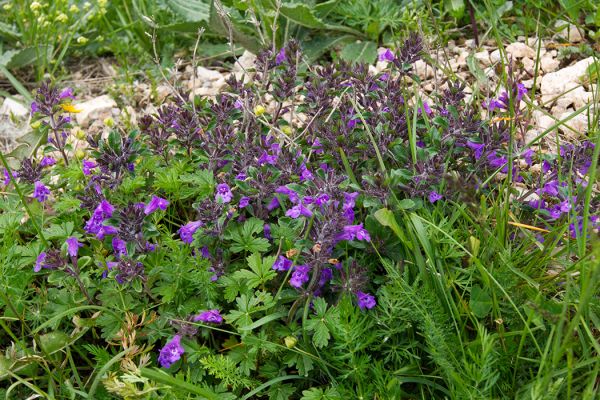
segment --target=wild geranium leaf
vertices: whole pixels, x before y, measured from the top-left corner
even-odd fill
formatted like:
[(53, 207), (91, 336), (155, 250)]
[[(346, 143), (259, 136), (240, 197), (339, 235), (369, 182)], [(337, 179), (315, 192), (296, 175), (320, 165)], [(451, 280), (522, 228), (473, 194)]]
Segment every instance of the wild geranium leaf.
[(274, 385), (269, 391), (269, 400), (289, 400), (296, 390), (293, 386), (289, 385)]
[(313, 362), (311, 358), (305, 355), (290, 352), (286, 354), (285, 363), (290, 367), (295, 367), (298, 371), (299, 375), (308, 376), (308, 373), (314, 369)]
[(302, 392), (303, 398), (302, 396), (301, 400), (341, 400), (341, 396), (337, 389), (332, 388), (328, 388), (324, 390), (320, 388), (311, 388)]
[(263, 222), (256, 218), (251, 218), (246, 221), (242, 227), (234, 227), (227, 232), (226, 233), (225, 238), (232, 240), (234, 243), (231, 244), (230, 250), (234, 253), (238, 253), (243, 251), (250, 252), (264, 252), (268, 250), (270, 246), (269, 241), (264, 238), (255, 238), (254, 235), (263, 231)]
[(337, 323), (339, 319), (339, 314), (336, 308), (330, 308), (328, 311), (326, 302), (323, 298), (319, 297), (313, 300), (315, 315), (310, 318), (306, 323), (306, 329), (314, 332), (313, 337), (313, 342), (316, 347), (320, 348), (326, 346), (331, 338), (329, 326), (328, 325)]
[(234, 278), (236, 279), (245, 281), (251, 289), (261, 285), (263, 285), (277, 276), (276, 272), (271, 268), (275, 260), (275, 256), (266, 257), (264, 260), (259, 253), (254, 253), (246, 259), (251, 270), (243, 269), (234, 273)]

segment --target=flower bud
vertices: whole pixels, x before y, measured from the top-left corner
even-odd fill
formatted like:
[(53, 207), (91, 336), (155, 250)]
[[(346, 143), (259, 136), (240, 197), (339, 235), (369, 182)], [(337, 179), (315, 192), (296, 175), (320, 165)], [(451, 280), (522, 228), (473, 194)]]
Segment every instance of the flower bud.
[(31, 123), (31, 125), (30, 125), (32, 129), (38, 129), (41, 125), (41, 121), (39, 120), (36, 121)]
[(254, 107), (254, 112), (256, 116), (260, 116), (264, 114), (266, 110), (264, 106), (260, 105), (258, 105)]
[(75, 155), (77, 159), (82, 159), (84, 158), (86, 154), (84, 150), (80, 149), (77, 149), (79, 150), (76, 150)]
[(281, 130), (284, 134), (289, 135), (292, 133), (292, 130), (290, 126), (288, 125), (281, 127)]
[(86, 138), (85, 132), (80, 128), (76, 128), (75, 132), (74, 133), (75, 137), (80, 140), (85, 140)]
[(39, 2), (35, 1), (30, 4), (30, 9), (34, 12), (35, 12), (42, 8), (42, 6)]
[(77, 38), (77, 43), (83, 45), (84, 45), (89, 41), (86, 37), (82, 36), (81, 36)]
[(286, 347), (291, 349), (292, 348), (296, 346), (297, 340), (296, 338), (291, 336), (288, 336), (284, 338), (284, 340)]
[(105, 125), (110, 128), (111, 128), (115, 125), (114, 120), (112, 117), (108, 117), (103, 120), (104, 125)]

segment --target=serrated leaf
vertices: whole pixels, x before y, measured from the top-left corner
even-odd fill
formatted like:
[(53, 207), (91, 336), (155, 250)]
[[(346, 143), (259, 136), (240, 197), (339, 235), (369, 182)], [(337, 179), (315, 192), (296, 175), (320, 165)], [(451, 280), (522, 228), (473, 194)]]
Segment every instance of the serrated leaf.
[(166, 0), (166, 3), (171, 10), (188, 21), (203, 21), (208, 22), (210, 17), (210, 5), (208, 1), (198, 0)]
[(315, 16), (311, 8), (305, 4), (299, 3), (293, 4), (283, 4), (280, 9), (280, 13), (292, 22), (305, 27), (313, 29), (320, 29), (328, 27), (322, 20)]

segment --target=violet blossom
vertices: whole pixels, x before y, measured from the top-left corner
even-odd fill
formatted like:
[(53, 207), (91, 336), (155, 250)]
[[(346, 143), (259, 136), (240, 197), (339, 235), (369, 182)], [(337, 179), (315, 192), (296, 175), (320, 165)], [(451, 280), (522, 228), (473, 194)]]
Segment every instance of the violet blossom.
[(87, 160), (83, 160), (82, 164), (82, 170), (84, 174), (85, 175), (89, 175), (91, 174), (91, 170), (97, 167), (97, 164), (93, 161)]
[(144, 214), (148, 215), (156, 211), (157, 209), (166, 210), (170, 202), (167, 200), (153, 195), (149, 203), (145, 206), (144, 210)]
[(272, 267), (273, 270), (280, 271), (288, 271), (292, 266), (293, 262), (287, 258), (281, 255), (280, 255), (274, 263)]
[(395, 60), (395, 56), (391, 50), (387, 48), (384, 48), (378, 55), (378, 61), (391, 62)]
[(208, 310), (201, 313), (200, 314), (193, 317), (193, 321), (195, 322), (199, 322), (216, 324), (220, 324), (223, 322), (223, 318), (220, 313), (218, 309), (211, 309), (213, 310)]
[(158, 361), (163, 368), (169, 368), (173, 363), (177, 362), (185, 351), (180, 342), (182, 337), (179, 335), (175, 335), (160, 351)]
[(50, 193), (50, 191), (42, 182), (38, 181), (37, 180), (34, 184), (34, 189), (33, 196), (41, 203), (45, 201), (48, 197)]
[(83, 243), (79, 243), (78, 238), (74, 237), (70, 237), (65, 241), (67, 245), (67, 253), (72, 257), (77, 257), (79, 248), (83, 247)]
[(374, 308), (376, 305), (376, 301), (374, 296), (370, 294), (362, 292), (363, 291), (357, 291), (356, 294), (358, 302), (358, 305), (361, 310)]
[(428, 196), (429, 202), (433, 204), (434, 203), (442, 199), (444, 197), (435, 191), (431, 191)]
[(310, 217), (313, 215), (311, 211), (303, 205), (304, 204), (299, 203), (287, 211), (285, 215), (294, 219), (295, 219), (301, 216)]
[(51, 166), (55, 164), (56, 164), (56, 160), (52, 157), (46, 156), (48, 157), (43, 157), (40, 163), (40, 166), (43, 167)]
[(310, 266), (306, 265), (296, 265), (293, 271), (292, 276), (289, 281), (290, 285), (296, 288), (301, 288), (304, 283), (308, 282), (309, 278), (308, 274), (310, 270)]
[(45, 268), (45, 260), (47, 256), (47, 253), (45, 252), (41, 252), (36, 259), (36, 262), (33, 270), (35, 271), (33, 272), (38, 272), (43, 268)]
[(344, 226), (343, 231), (337, 238), (338, 241), (345, 240), (350, 241), (355, 239), (361, 241), (370, 241), (370, 236), (367, 230), (363, 228), (363, 223), (356, 225), (348, 225)]
[(233, 196), (233, 195), (230, 188), (226, 183), (221, 183), (223, 184), (218, 184), (216, 190), (216, 195), (215, 199), (216, 201), (220, 201), (223, 203), (228, 203), (232, 200)]
[(185, 225), (180, 228), (178, 232), (181, 238), (181, 239), (184, 243), (191, 244), (193, 241), (193, 236), (195, 232), (199, 229), (203, 222), (199, 221), (192, 221)]

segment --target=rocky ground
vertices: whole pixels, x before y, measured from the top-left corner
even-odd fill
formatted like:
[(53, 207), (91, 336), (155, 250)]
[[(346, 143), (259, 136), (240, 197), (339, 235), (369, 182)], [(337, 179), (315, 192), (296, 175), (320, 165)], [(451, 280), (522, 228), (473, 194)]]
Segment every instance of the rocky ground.
[[(524, 138), (529, 142), (543, 132), (556, 126), (559, 121), (565, 121), (556, 127), (564, 140), (577, 140), (589, 129), (589, 121), (597, 107), (593, 105), (596, 88), (588, 79), (588, 67), (594, 62), (592, 57), (585, 57), (581, 51), (571, 51), (584, 41), (584, 35), (573, 26), (569, 26), (556, 37), (543, 39), (519, 37), (519, 41), (506, 45), (502, 50), (493, 42), (487, 42), (477, 48), (473, 40), (451, 41), (443, 48), (429, 50), (430, 57), (415, 63), (414, 68), (421, 81), (422, 96), (430, 96), (445, 88), (444, 76), (453, 75), (466, 83), (471, 99), (492, 96), (502, 91), (501, 77), (508, 60), (512, 60), (517, 78), (529, 89), (528, 100), (531, 110), (531, 128)], [(103, 122), (107, 117), (135, 124), (139, 113), (151, 111), (172, 93), (172, 87), (165, 83), (153, 85), (149, 82), (137, 81), (131, 86), (120, 84), (115, 69), (104, 59), (91, 75), (85, 68), (75, 72), (65, 85), (74, 86), (79, 99), (76, 106), (83, 111), (75, 115), (78, 125), (92, 131), (102, 128)], [(181, 66), (176, 73), (176, 82), (190, 91), (190, 95), (213, 96), (224, 87), (230, 73), (240, 77), (252, 69), (255, 56), (247, 51), (239, 58), (230, 71), (225, 71), (203, 67)], [(19, 97), (0, 99), (0, 148), (10, 149), (29, 128), (29, 109)], [(386, 62), (378, 62), (370, 67), (374, 74), (386, 68)], [(556, 135), (547, 135), (554, 140)]]

